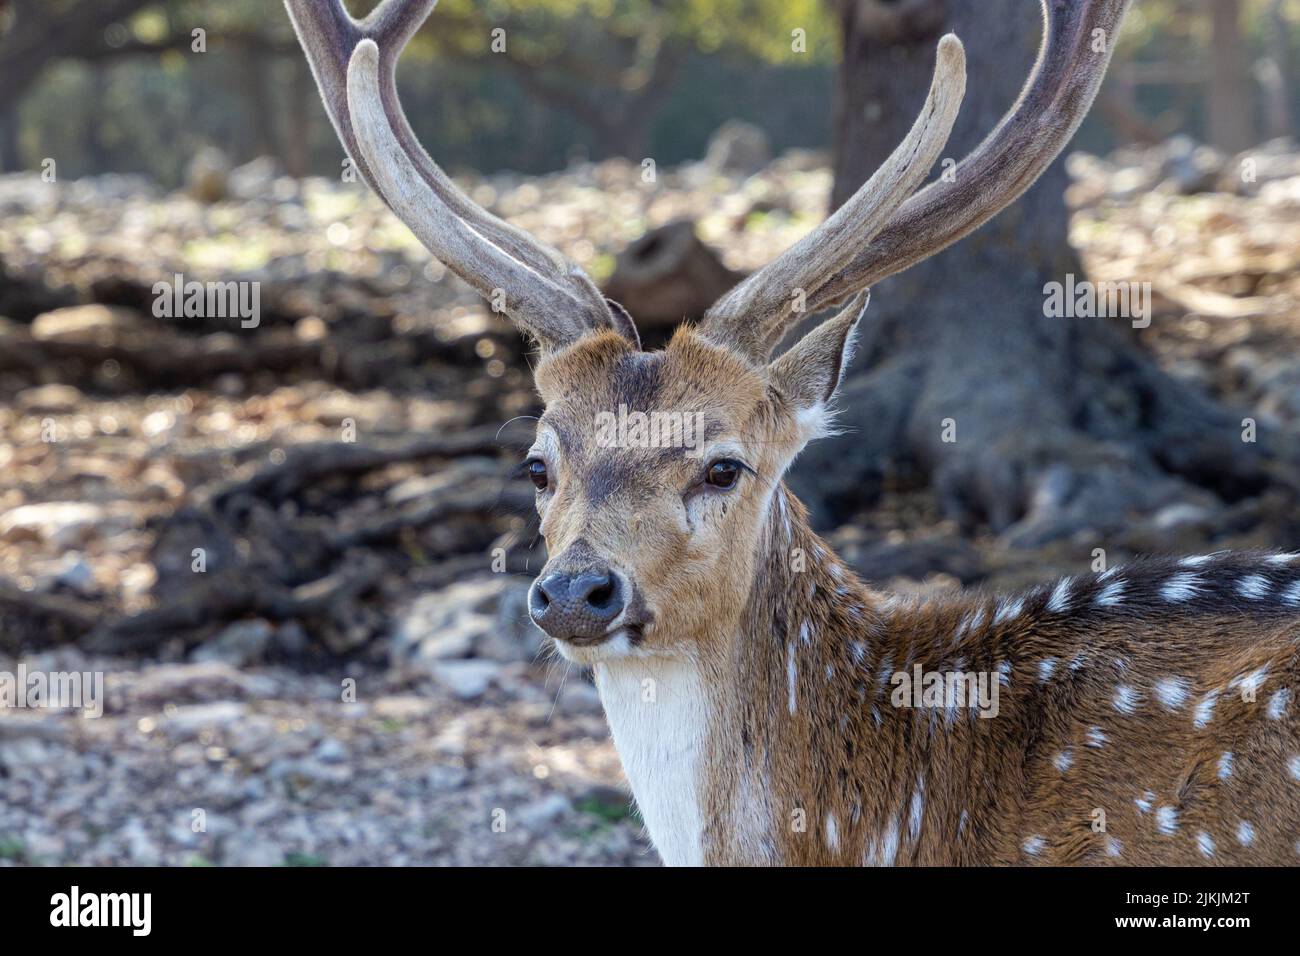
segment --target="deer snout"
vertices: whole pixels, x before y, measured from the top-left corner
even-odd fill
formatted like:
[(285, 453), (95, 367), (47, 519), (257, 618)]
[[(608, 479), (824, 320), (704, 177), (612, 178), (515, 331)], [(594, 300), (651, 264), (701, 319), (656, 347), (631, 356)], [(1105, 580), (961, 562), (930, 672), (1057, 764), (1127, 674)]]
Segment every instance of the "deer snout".
[(529, 594), (529, 612), (534, 622), (552, 637), (577, 643), (596, 643), (607, 638), (611, 623), (622, 614), (626, 604), (624, 587), (619, 576), (608, 567), (586, 569), (578, 571), (556, 570), (545, 573), (533, 584)]

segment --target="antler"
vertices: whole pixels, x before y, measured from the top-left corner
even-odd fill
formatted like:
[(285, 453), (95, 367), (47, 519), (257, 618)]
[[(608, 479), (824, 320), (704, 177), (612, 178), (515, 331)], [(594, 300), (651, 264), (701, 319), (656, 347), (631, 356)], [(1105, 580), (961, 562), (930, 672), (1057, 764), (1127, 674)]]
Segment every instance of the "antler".
[(725, 295), (707, 312), (702, 329), (710, 338), (734, 346), (758, 361), (764, 361), (803, 309), (814, 312), (925, 259), (974, 231), (1023, 194), (1066, 145), (1087, 113), (1100, 86), (1130, 0), (1041, 0), (1045, 22), (1038, 60), (1018, 100), (989, 136), (947, 177), (906, 198), (932, 166), (946, 140), (953, 121), (943, 111), (954, 96), (959, 100), (960, 44), (950, 35), (941, 39), (934, 81), (926, 105), (907, 139), (860, 190), (819, 228)]
[(624, 311), (612, 309), (587, 274), (557, 251), (489, 213), (465, 195), (424, 151), (404, 115), (395, 84), (395, 67), (403, 49), (433, 9), (438, 0), (385, 0), (361, 22), (350, 17), (339, 0), (285, 0), (287, 11), (306, 54), (330, 118), (342, 144), (368, 183), (438, 259), (548, 348), (562, 345), (599, 326), (614, 326), (635, 341), (636, 333)]

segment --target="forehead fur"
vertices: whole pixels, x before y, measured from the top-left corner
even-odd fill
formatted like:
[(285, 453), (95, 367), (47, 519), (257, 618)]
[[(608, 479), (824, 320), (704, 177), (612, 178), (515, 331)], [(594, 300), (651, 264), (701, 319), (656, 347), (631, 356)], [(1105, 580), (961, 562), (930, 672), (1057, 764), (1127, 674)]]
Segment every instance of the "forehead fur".
[(687, 326), (679, 329), (665, 349), (658, 352), (637, 352), (620, 335), (604, 329), (543, 360), (534, 373), (538, 390), (548, 409), (559, 406), (576, 415), (616, 410), (623, 405), (630, 411), (706, 412), (711, 417), (741, 425), (773, 396), (764, 370), (755, 367), (737, 354), (707, 342)]

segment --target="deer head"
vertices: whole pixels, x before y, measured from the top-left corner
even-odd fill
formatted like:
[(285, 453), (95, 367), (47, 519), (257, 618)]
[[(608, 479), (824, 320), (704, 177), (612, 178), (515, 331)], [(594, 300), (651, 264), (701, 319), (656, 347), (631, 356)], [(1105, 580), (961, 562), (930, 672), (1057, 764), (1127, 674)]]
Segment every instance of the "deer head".
[[(1127, 0), (1046, 0), (1043, 50), (1019, 100), (989, 137), (946, 177), (917, 192), (947, 143), (965, 88), (964, 48), (954, 35), (941, 38), (930, 92), (910, 133), (875, 175), (821, 226), (721, 299), (698, 327), (682, 327), (663, 351), (643, 352), (632, 319), (564, 256), (473, 204), (422, 150), (401, 111), (394, 80), (396, 60), (437, 0), (387, 0), (362, 22), (352, 19), (337, 0), (285, 0), (339, 137), (370, 185), (438, 259), (502, 310), (541, 350), (534, 377), (545, 408), (524, 467), (537, 489), (537, 506), (550, 557), (530, 592), (530, 612), (568, 659), (588, 663), (622, 656), (689, 656), (727, 632), (744, 608), (773, 513), (797, 506), (784, 494), (782, 476), (802, 447), (830, 428), (832, 401), (867, 303), (866, 287), (927, 257), (979, 227), (1027, 189), (1068, 141), (1097, 93)], [(847, 305), (773, 360), (773, 351), (798, 319), (847, 300)]]

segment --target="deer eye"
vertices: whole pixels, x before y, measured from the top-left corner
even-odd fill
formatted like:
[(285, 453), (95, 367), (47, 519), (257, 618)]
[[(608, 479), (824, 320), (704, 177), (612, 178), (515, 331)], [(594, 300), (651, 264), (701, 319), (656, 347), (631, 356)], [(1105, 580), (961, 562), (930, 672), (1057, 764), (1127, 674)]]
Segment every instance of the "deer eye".
[(538, 490), (545, 490), (548, 485), (548, 473), (545, 463), (539, 459), (532, 459), (525, 463), (525, 468), (530, 479)]
[(722, 459), (712, 463), (707, 470), (705, 480), (707, 484), (722, 490), (728, 490), (734, 487), (743, 468), (739, 462), (729, 459)]

